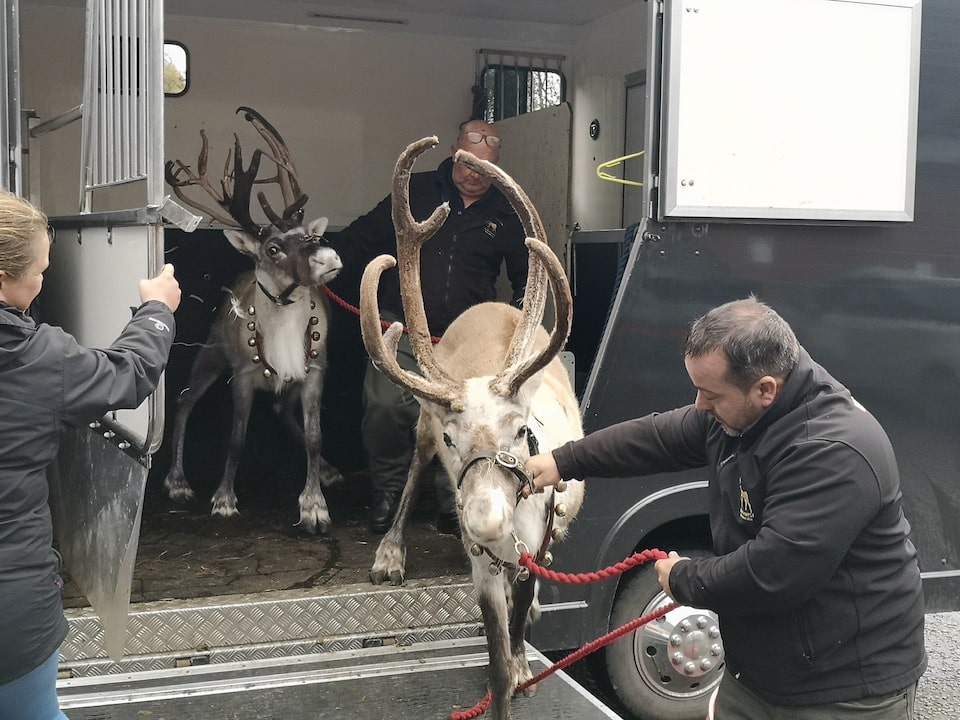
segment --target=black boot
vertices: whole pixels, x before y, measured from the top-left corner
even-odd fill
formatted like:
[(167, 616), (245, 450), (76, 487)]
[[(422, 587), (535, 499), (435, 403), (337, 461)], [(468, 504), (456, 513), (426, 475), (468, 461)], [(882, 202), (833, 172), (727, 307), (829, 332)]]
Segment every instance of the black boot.
[(397, 509), (401, 493), (397, 491), (387, 490), (379, 490), (374, 492), (373, 500), (369, 509), (368, 524), (370, 531), (376, 534), (385, 534), (390, 527)]

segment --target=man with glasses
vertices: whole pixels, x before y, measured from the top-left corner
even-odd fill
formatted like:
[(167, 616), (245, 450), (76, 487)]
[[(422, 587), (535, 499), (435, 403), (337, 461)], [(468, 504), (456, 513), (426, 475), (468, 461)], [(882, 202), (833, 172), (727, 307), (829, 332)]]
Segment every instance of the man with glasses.
[[(490, 180), (451, 159), (459, 148), (493, 163), (499, 163), (501, 140), (494, 126), (481, 120), (470, 120), (462, 124), (450, 154), (436, 170), (411, 174), (409, 202), (414, 220), (423, 221), (443, 202), (450, 203), (450, 216), (436, 234), (426, 242), (421, 251), (422, 295), (431, 335), (438, 338), (458, 315), (473, 305), (497, 299), (496, 282), (504, 263), (512, 290), (512, 303), (520, 305), (527, 277), (527, 254), (522, 227), (510, 204)], [(412, 458), (419, 404), (409, 392), (397, 387), (369, 362), (364, 376), (362, 434), (373, 493), (368, 520), (370, 531), (383, 535), (392, 523)], [(396, 255), (396, 238), (391, 215), (391, 199), (389, 195), (372, 210), (330, 239), (345, 265), (338, 287), (344, 287), (344, 276), (356, 282), (368, 262), (382, 253)], [(440, 533), (460, 535), (453, 486), (438, 462), (434, 462), (439, 510), (437, 526)], [(379, 288), (380, 306), (384, 321), (404, 320), (396, 267), (382, 275)], [(398, 361), (403, 368), (419, 372), (406, 334), (398, 348)]]

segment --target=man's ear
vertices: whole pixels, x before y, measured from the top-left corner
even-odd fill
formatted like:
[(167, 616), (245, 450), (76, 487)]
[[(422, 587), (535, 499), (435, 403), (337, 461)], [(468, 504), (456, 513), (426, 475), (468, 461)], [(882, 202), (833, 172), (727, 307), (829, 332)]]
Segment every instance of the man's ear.
[(757, 384), (757, 388), (759, 392), (761, 405), (765, 408), (770, 406), (778, 396), (781, 385), (774, 377), (768, 375), (762, 377)]

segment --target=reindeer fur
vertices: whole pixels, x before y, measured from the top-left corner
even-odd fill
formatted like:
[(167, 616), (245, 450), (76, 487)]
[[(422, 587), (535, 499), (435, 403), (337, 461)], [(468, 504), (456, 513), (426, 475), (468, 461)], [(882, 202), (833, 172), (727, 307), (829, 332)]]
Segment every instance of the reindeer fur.
[[(542, 453), (583, 436), (578, 403), (558, 353), (569, 332), (572, 301), (562, 266), (544, 242), (539, 218), (526, 196), (500, 169), (461, 151), (456, 158), (491, 176), (511, 200), (527, 230), (530, 270), (523, 312), (503, 303), (484, 303), (468, 309), (453, 322), (435, 348), (430, 347), (419, 289), (418, 249), (427, 240), (440, 208), (430, 220), (417, 224), (409, 217), (404, 178), (413, 159), (431, 144), (431, 138), (410, 145), (397, 163), (393, 199), (403, 301), (411, 338), (423, 376), (405, 371), (396, 363), (396, 344), (403, 326), (396, 322), (381, 336), (376, 292), (380, 274), (395, 261), (384, 255), (368, 264), (361, 286), (361, 326), (367, 351), (390, 378), (409, 389), (421, 404), (414, 457), (394, 522), (380, 543), (371, 572), (372, 582), (403, 583), (405, 570), (404, 530), (419, 487), (421, 471), (438, 455), (453, 484), (464, 473), (458, 493), (458, 511), (488, 645), (489, 658), (490, 714), (496, 720), (510, 718), (510, 699), (517, 686), (532, 677), (524, 647), (526, 623), (539, 617), (536, 579), (518, 580), (516, 570), (518, 547), (536, 555), (542, 544), (562, 537), (584, 501), (584, 483), (572, 479), (563, 493), (551, 488), (518, 501), (519, 480), (489, 458), (498, 451), (508, 451), (524, 464), (530, 455), (525, 428), (532, 428)], [(548, 292), (552, 291), (557, 309), (557, 326), (549, 335), (540, 324)], [(510, 564), (501, 574), (490, 574), (491, 555)], [(553, 532), (548, 535), (548, 518), (556, 503), (565, 505), (565, 512), (553, 516)]]

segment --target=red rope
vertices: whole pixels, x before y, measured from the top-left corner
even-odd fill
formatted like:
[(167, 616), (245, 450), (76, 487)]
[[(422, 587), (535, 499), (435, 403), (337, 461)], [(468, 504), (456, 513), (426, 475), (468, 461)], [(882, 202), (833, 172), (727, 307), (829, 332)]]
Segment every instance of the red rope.
[[(359, 317), (360, 315), (360, 309), (348, 303), (336, 294), (325, 285), (323, 285), (323, 290), (328, 297), (336, 304)], [(381, 326), (385, 331), (393, 324), (382, 320), (380, 322)], [(439, 343), (441, 338), (436, 336), (431, 336), (431, 342), (435, 344)], [(404, 325), (403, 332), (409, 334), (408, 328)]]
[[(600, 571), (581, 574), (569, 574), (552, 571), (537, 564), (531, 554), (525, 552), (520, 554), (519, 564), (540, 577), (554, 581), (572, 584), (586, 584), (622, 574), (628, 570), (652, 559), (665, 559), (669, 555), (659, 550), (653, 549), (637, 553), (626, 559)], [(644, 625), (663, 616), (679, 606), (674, 602), (632, 621), (596, 639), (542, 671), (516, 688), (514, 694), (521, 692), (557, 671), (566, 667)], [(476, 706), (464, 711), (457, 711), (450, 713), (449, 720), (471, 720), (482, 715), (489, 706), (492, 697), (489, 691)]]

